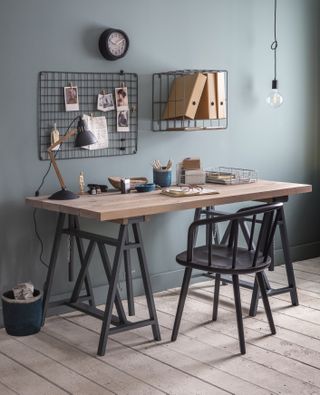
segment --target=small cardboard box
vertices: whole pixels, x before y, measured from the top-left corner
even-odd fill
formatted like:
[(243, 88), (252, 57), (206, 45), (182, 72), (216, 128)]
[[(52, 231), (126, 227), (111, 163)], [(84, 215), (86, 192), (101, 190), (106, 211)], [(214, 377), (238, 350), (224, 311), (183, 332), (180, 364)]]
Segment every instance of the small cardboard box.
[(201, 169), (201, 163), (200, 158), (187, 158), (183, 160), (182, 165), (183, 169), (188, 170), (194, 170)]

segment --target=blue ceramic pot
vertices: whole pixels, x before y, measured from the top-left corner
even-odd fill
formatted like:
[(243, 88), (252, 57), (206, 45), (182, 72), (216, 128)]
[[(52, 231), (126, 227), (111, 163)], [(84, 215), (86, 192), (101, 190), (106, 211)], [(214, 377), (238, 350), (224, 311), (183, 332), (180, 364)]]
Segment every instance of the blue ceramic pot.
[(155, 184), (160, 186), (161, 187), (167, 187), (171, 185), (172, 179), (172, 170), (160, 169), (159, 170), (153, 169), (153, 179)]

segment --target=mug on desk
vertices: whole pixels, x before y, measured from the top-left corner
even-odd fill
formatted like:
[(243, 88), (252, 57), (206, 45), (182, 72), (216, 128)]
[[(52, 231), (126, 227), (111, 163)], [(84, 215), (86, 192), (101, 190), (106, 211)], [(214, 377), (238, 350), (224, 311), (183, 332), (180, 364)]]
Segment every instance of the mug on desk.
[(163, 169), (153, 169), (153, 180), (155, 184), (160, 186), (161, 187), (167, 187), (171, 185), (172, 179), (172, 170), (170, 169), (165, 168)]

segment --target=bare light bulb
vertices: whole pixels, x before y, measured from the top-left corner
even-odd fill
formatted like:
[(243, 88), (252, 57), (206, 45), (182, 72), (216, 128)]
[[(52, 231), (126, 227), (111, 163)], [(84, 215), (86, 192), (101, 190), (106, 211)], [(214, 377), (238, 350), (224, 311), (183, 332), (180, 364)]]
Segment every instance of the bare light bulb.
[(283, 102), (283, 98), (278, 89), (278, 82), (277, 80), (273, 80), (272, 83), (272, 90), (268, 96), (266, 100), (269, 105), (273, 108), (277, 108), (280, 107)]

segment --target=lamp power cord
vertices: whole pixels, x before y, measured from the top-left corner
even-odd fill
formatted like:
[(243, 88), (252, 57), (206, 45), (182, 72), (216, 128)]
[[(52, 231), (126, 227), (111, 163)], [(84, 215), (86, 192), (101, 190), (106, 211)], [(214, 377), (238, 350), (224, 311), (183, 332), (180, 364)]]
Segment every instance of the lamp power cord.
[[(40, 249), (39, 260), (47, 269), (49, 266), (46, 262), (43, 257), (44, 251), (44, 243), (41, 237), (40, 233), (38, 229), (38, 225), (36, 216), (38, 208), (34, 208), (33, 213), (33, 218), (34, 228), (35, 234), (39, 242), (40, 245)], [(40, 195), (40, 191), (43, 186), (48, 175), (51, 169), (52, 165), (51, 161), (50, 161), (49, 165), (41, 181), (39, 186), (35, 192), (35, 196), (37, 197)], [(79, 118), (78, 114), (69, 124), (65, 133), (64, 136), (66, 136), (74, 122)], [(54, 156), (56, 157), (61, 148), (61, 143), (56, 151)]]

